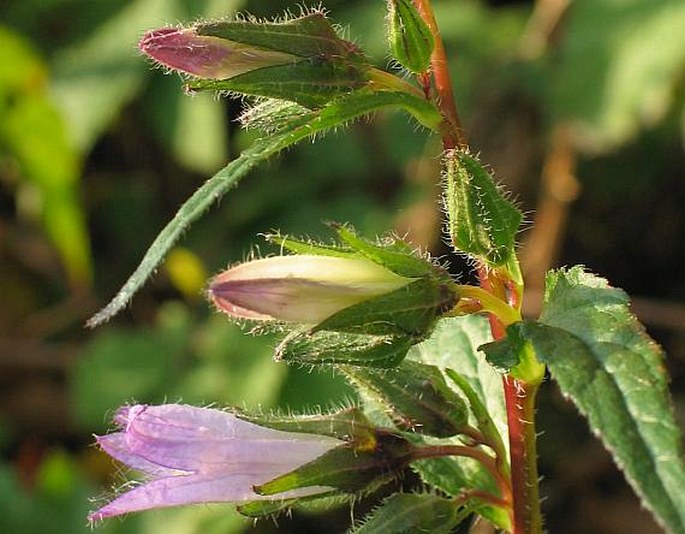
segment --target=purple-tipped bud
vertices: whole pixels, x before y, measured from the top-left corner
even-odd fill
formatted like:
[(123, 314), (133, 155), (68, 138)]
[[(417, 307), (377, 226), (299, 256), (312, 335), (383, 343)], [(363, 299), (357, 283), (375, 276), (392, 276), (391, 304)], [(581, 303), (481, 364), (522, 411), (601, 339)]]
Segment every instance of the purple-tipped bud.
[(219, 310), (237, 318), (260, 320), (277, 320), (309, 324), (316, 324), (339, 311), (361, 302), (397, 290), (414, 280), (398, 275), (387, 269), (368, 260), (314, 255), (294, 255), (261, 259), (241, 264), (218, 275), (210, 284), (209, 295)]
[(259, 68), (291, 63), (299, 58), (293, 55), (266, 49), (252, 45), (248, 45), (212, 36), (198, 35), (193, 28), (163, 28), (147, 32), (139, 42), (139, 50), (165, 67), (204, 79), (228, 79)]
[(330, 450), (342, 444), (339, 440), (319, 435), (285, 432), (262, 427), (240, 419), (233, 414), (219, 410), (182, 405), (171, 404), (158, 406), (134, 405), (120, 409), (115, 420), (121, 431), (98, 437), (98, 444), (109, 455), (133, 469), (140, 471), (146, 475), (146, 482), (123, 494), (88, 516), (91, 522), (135, 511), (197, 503), (222, 502), (247, 502), (256, 500), (292, 498), (326, 492), (332, 488), (317, 486), (304, 487), (266, 497), (255, 493), (253, 488), (294, 470), (315, 460)]

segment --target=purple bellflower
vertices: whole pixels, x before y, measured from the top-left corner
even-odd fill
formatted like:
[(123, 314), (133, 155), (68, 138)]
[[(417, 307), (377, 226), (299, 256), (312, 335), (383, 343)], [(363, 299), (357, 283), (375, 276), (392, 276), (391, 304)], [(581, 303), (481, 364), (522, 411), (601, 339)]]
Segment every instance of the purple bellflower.
[(137, 405), (120, 408), (114, 420), (121, 429), (117, 432), (97, 438), (98, 444), (108, 454), (129, 467), (147, 475), (148, 479), (133, 489), (122, 494), (88, 516), (90, 522), (135, 511), (196, 503), (227, 502), (239, 503), (260, 500), (274, 500), (312, 495), (329, 491), (327, 487), (307, 487), (267, 496), (256, 494), (253, 488), (315, 460), (328, 451), (344, 443), (334, 438), (309, 434), (284, 432), (263, 427), (240, 419), (231, 413), (219, 410), (175, 404), (157, 406)]

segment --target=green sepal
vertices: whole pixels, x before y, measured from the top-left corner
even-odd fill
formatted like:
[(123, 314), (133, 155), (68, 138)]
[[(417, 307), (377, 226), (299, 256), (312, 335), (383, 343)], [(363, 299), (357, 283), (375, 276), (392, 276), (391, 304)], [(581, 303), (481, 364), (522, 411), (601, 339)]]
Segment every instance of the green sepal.
[(276, 245), (295, 254), (328, 256), (331, 257), (354, 258), (359, 258), (363, 257), (357, 252), (347, 247), (339, 245), (331, 244), (332, 245), (298, 239), (278, 233), (264, 235), (267, 241)]
[(324, 330), (375, 335), (396, 335), (423, 338), (429, 333), (437, 318), (453, 308), (459, 297), (452, 283), (445, 284), (431, 278), (421, 278), (387, 294), (367, 300), (346, 308), (332, 315), (314, 327), (311, 331), (316, 332)]
[(303, 487), (323, 486), (347, 493), (357, 493), (369, 491), (394, 478), (410, 463), (415, 447), (404, 438), (393, 433), (377, 429), (375, 443), (370, 447), (361, 448), (347, 445), (343, 445), (329, 451), (317, 459), (287, 474), (255, 487), (254, 491), (261, 495), (271, 495)]
[(329, 436), (354, 444), (358, 447), (370, 446), (375, 440), (375, 427), (358, 407), (349, 407), (335, 412), (306, 415), (256, 414), (238, 413), (240, 418), (268, 428), (289, 432), (298, 432)]
[(388, 39), (392, 55), (403, 67), (415, 74), (423, 73), (430, 68), (431, 56), (435, 46), (435, 42), (432, 32), (418, 11), (410, 0), (388, 0)]
[(290, 333), (275, 349), (275, 359), (292, 363), (313, 364), (332, 364), (336, 363), (385, 368), (396, 366), (402, 361), (411, 347), (421, 340), (410, 336), (380, 335), (375, 335), (320, 331), (312, 333), (304, 328)]
[(405, 360), (398, 367), (381, 371), (342, 366), (338, 368), (358, 389), (381, 405), (386, 413), (399, 429), (442, 438), (456, 435), (463, 431), (468, 419), (468, 413), (464, 400), (448, 386), (438, 367)]
[(294, 510), (309, 512), (322, 512), (329, 511), (333, 508), (349, 504), (353, 501), (354, 495), (338, 494), (333, 495), (327, 494), (323, 496), (318, 495), (279, 500), (260, 500), (248, 502), (237, 506), (236, 509), (241, 515), (252, 518), (274, 517), (280, 514)]
[(361, 56), (361, 52), (354, 43), (340, 38), (329, 20), (320, 12), (315, 12), (307, 15), (282, 22), (236, 21), (230, 21), (200, 24), (194, 27), (199, 35), (211, 36), (291, 54), (304, 58), (320, 58), (325, 60), (332, 58), (344, 58), (350, 56)]
[(454, 247), (492, 267), (506, 266), (514, 254), (515, 238), (522, 220), (522, 213), (502, 192), (490, 173), (485, 169), (474, 155), (462, 150), (449, 150), (444, 157), (445, 179), (444, 203), (448, 216), (448, 228)]
[(452, 533), (457, 525), (466, 518), (470, 511), (457, 505), (454, 500), (431, 494), (418, 494), (398, 493), (391, 496), (367, 516), (362, 524), (352, 530), (350, 534), (406, 534), (415, 533), (448, 534)]
[(330, 223), (331, 227), (335, 230), (341, 240), (354, 250), (367, 259), (392, 271), (401, 276), (416, 278), (432, 275), (449, 278), (446, 272), (424, 258), (420, 258), (409, 244), (399, 239), (390, 239), (383, 243), (375, 243), (366, 239), (359, 237), (349, 225)]
[(220, 80), (205, 79), (190, 81), (186, 85), (190, 91), (227, 91), (249, 95), (287, 100), (308, 108), (319, 108), (335, 98), (366, 85), (367, 81), (365, 66), (345, 63), (339, 60), (328, 62), (319, 62), (311, 60), (303, 60), (294, 63), (274, 66), (253, 70), (237, 76)]

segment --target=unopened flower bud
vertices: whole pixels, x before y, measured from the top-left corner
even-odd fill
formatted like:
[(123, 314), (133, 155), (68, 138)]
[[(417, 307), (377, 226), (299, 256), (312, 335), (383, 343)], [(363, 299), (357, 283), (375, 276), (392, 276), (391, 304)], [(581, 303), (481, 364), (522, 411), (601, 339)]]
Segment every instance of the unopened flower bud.
[(230, 269), (219, 275), (210, 283), (209, 296), (220, 310), (234, 317), (257, 320), (278, 320), (309, 324), (317, 324), (337, 312), (366, 300), (392, 292), (412, 282), (412, 278), (400, 276), (385, 268), (365, 259), (310, 255), (292, 255), (275, 257), (251, 261)]
[(297, 56), (279, 51), (269, 50), (255, 45), (245, 44), (213, 36), (200, 35), (192, 28), (163, 28), (147, 32), (139, 42), (139, 49), (148, 56), (168, 68), (205, 79), (228, 79), (261, 68), (291, 63), (297, 60)]

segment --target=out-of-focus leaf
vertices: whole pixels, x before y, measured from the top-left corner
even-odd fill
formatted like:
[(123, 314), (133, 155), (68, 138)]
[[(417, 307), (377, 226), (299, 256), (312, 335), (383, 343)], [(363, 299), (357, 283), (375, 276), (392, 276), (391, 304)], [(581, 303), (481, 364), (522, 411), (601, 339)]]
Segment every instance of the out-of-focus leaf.
[(71, 392), (74, 416), (77, 422), (85, 428), (93, 429), (106, 427), (107, 416), (120, 406), (134, 399), (141, 402), (163, 402), (169, 394), (172, 385), (177, 382), (180, 360), (187, 346), (189, 325), (187, 314), (183, 308), (172, 304), (162, 311), (158, 328), (145, 330), (122, 329), (111, 329), (94, 338), (76, 364), (72, 374)]
[(0, 28), (0, 117), (0, 149), (8, 152), (19, 164), (22, 181), (18, 186), (18, 193), (20, 197), (30, 189), (37, 197), (35, 206), (23, 206), (34, 213), (28, 213), (40, 218), (47, 232), (62, 258), (73, 284), (89, 284), (91, 276), (91, 258), (85, 218), (78, 194), (81, 161), (67, 140), (64, 121), (50, 100), (46, 90), (45, 81), (46, 71), (42, 62), (22, 39), (8, 30)]
[(685, 4), (680, 0), (628, 0), (621, 2), (610, 0), (598, 0), (590, 2), (575, 2), (570, 5), (568, 22), (564, 27), (564, 35), (559, 56), (554, 58), (555, 75), (551, 102), (557, 119), (571, 120), (576, 128), (576, 139), (579, 145), (591, 152), (606, 151), (633, 138), (642, 126), (652, 124), (661, 119), (671, 106), (675, 93), (675, 84), (681, 79), (685, 60), (685, 49), (682, 36), (685, 26)]
[(69, 131), (71, 143), (83, 153), (87, 153), (95, 141), (118, 114), (120, 110), (142, 87), (148, 67), (135, 51), (135, 45), (143, 29), (161, 25), (171, 20), (176, 20), (184, 15), (180, 9), (178, 0), (135, 0), (124, 5), (116, 15), (94, 29), (88, 39), (65, 49), (59, 50), (54, 59), (52, 87), (53, 93), (64, 115), (69, 118)]

